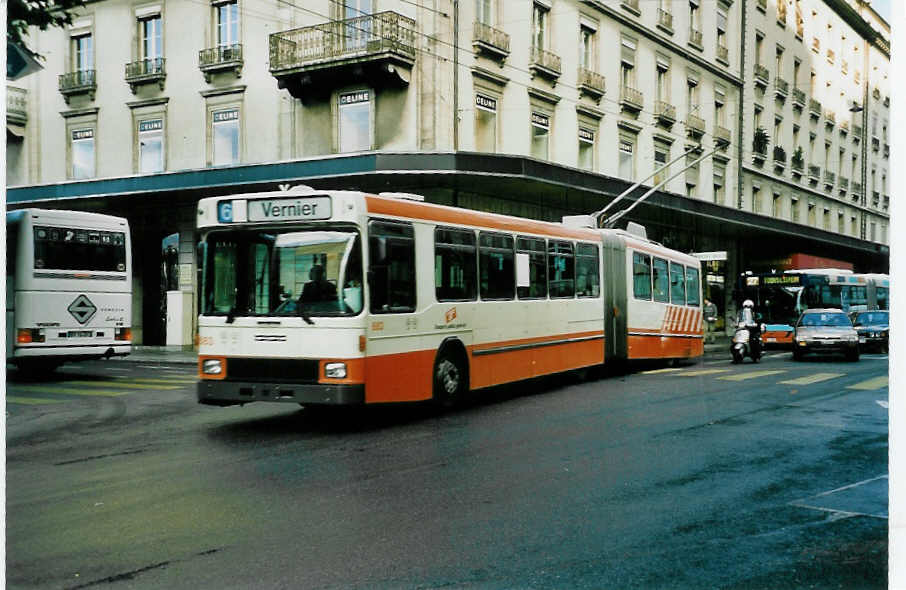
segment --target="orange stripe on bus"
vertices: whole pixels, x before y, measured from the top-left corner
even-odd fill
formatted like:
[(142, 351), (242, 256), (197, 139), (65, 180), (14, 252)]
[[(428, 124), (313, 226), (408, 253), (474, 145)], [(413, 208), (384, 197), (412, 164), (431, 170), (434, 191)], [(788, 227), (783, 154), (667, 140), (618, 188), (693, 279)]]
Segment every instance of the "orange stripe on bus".
[(659, 337), (655, 335), (647, 336), (629, 335), (627, 339), (628, 345), (628, 359), (682, 358), (689, 358), (703, 355), (703, 342), (702, 338), (676, 337), (665, 336)]
[(366, 403), (400, 402), (422, 401), (432, 398), (432, 373), (436, 350), (424, 350), (414, 352), (390, 354), (365, 357), (365, 380), (366, 384), (365, 399)]
[(478, 356), (472, 356), (470, 381), (472, 389), (476, 389), (509, 382), (600, 364), (604, 362), (604, 339), (595, 339), (522, 349)]

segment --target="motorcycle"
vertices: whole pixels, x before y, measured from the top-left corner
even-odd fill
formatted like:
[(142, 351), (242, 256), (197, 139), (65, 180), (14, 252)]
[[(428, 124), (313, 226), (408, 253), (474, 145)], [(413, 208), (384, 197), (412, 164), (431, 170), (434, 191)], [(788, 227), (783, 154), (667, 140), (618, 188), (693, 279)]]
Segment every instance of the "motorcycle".
[(752, 358), (753, 362), (759, 362), (762, 354), (762, 348), (760, 340), (763, 327), (759, 325), (749, 325), (744, 322), (739, 322), (732, 341), (731, 348), (732, 360), (734, 364), (741, 363), (747, 355)]

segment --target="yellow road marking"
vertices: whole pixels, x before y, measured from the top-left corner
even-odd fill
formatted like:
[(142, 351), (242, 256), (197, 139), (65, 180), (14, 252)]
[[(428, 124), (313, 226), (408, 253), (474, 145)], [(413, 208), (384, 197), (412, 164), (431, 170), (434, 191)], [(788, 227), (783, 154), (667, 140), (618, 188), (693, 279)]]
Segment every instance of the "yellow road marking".
[(117, 382), (125, 381), (137, 383), (160, 384), (176, 384), (180, 383), (185, 384), (196, 383), (199, 378), (186, 379), (182, 378), (164, 379), (141, 378), (139, 379), (129, 379), (124, 377), (122, 378), (117, 378)]
[(684, 373), (680, 376), (689, 377), (707, 375), (721, 373), (729, 372), (731, 369), (702, 369), (704, 370), (699, 370), (687, 372)]
[(32, 398), (16, 396), (10, 396), (5, 399), (7, 403), (30, 405), (38, 405), (55, 404), (64, 402), (66, 400), (58, 399)]
[(663, 368), (665, 369), (650, 370), (646, 371), (642, 371), (642, 374), (659, 374), (664, 373), (675, 372), (683, 369), (677, 368)]
[(888, 386), (888, 376), (882, 376), (874, 378), (853, 385), (847, 386), (847, 389), (864, 390), (874, 390), (883, 388)]
[(730, 376), (718, 377), (718, 379), (730, 381), (740, 381), (778, 374), (785, 373), (785, 370), (764, 370), (762, 371), (756, 371), (733, 375)]
[(169, 389), (177, 389), (181, 387), (177, 385), (168, 386), (137, 383), (131, 381), (127, 382), (119, 381), (66, 381), (66, 384), (83, 385), (90, 385), (102, 387), (111, 387), (133, 389), (152, 389), (156, 390)]
[(44, 393), (89, 396), (118, 396), (128, 394), (128, 391), (109, 389), (86, 389), (66, 387), (40, 386), (25, 386), (16, 388), (28, 393)]
[(808, 385), (844, 376), (844, 374), (828, 373), (816, 373), (816, 374), (795, 379), (780, 381), (779, 384), (804, 385)]

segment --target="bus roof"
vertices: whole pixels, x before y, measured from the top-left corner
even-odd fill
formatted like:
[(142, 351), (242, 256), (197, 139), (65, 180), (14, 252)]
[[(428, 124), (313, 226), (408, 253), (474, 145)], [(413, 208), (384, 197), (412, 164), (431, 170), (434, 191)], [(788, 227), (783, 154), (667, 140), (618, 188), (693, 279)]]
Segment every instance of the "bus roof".
[(19, 223), (26, 218), (54, 223), (68, 223), (97, 224), (105, 226), (116, 225), (128, 227), (128, 220), (124, 218), (100, 213), (55, 209), (26, 208), (7, 212), (7, 224), (14, 223)]

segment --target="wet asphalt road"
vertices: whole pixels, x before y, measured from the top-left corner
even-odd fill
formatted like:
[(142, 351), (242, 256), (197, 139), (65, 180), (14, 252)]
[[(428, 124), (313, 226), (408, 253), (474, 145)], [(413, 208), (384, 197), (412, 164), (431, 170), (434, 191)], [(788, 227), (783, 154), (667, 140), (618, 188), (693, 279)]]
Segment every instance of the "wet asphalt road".
[(419, 406), (326, 412), (278, 404), (215, 409), (195, 404), (192, 367), (115, 361), (67, 366), (51, 380), (26, 381), (11, 371), (7, 385), (7, 585), (11, 588), (853, 588), (885, 588), (887, 563), (887, 356), (866, 354), (857, 365), (832, 358), (795, 364), (786, 353), (738, 366), (713, 358), (676, 368), (642, 367), (581, 382), (569, 376), (495, 389), (467, 407), (441, 415)]

